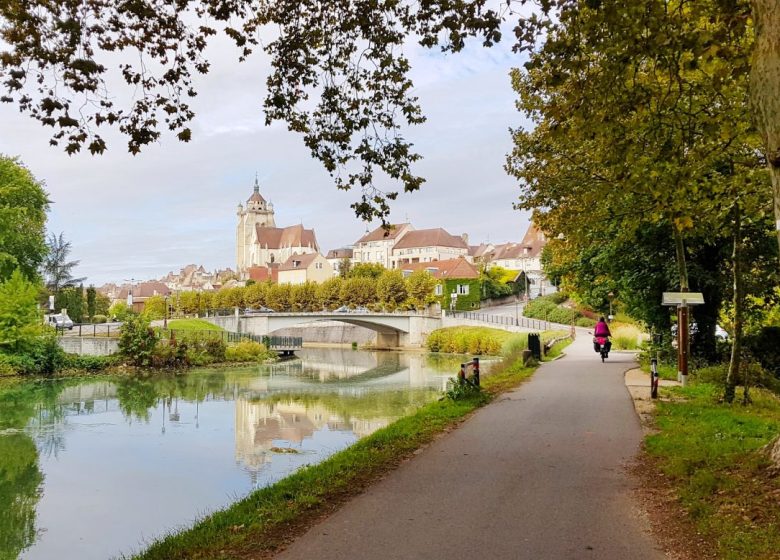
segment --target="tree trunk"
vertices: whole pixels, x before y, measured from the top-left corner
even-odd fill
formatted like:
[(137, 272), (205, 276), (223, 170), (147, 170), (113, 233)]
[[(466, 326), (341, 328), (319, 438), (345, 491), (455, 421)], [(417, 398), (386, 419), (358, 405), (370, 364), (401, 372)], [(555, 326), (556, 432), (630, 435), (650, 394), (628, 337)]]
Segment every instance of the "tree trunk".
[(763, 137), (765, 152), (772, 181), (778, 245), (780, 248), (780, 0), (751, 0), (751, 5), (756, 37), (750, 76), (750, 91), (754, 117), (759, 130)]
[(689, 287), (686, 261), (683, 238), (681, 232), (673, 225), (676, 256), (678, 271), (680, 282), (680, 291), (685, 292), (689, 291)]
[(730, 363), (725, 385), (724, 400), (730, 403), (734, 401), (737, 382), (739, 375), (742, 351), (743, 309), (744, 300), (743, 293), (743, 285), (741, 259), (742, 254), (741, 211), (738, 204), (735, 209), (732, 261), (733, 265), (733, 295), (734, 319), (733, 338)]

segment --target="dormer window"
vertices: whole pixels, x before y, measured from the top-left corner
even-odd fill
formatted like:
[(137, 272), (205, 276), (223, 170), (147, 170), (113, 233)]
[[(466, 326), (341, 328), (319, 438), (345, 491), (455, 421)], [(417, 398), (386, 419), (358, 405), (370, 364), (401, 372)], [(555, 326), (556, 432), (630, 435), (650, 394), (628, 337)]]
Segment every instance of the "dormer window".
[(302, 261), (293, 260), (293, 264), (292, 262), (294, 268), (298, 268), (300, 266), (301, 262)]

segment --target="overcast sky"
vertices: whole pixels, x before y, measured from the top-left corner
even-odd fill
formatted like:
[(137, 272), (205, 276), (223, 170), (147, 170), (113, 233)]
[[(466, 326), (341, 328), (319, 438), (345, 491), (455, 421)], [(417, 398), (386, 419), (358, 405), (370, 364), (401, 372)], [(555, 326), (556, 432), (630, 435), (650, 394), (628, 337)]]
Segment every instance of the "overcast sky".
[[(359, 193), (338, 191), (318, 161), (312, 160), (300, 137), (287, 131), (283, 124), (265, 127), (261, 106), (269, 63), (259, 55), (242, 64), (237, 63), (234, 49), (220, 43), (209, 51), (213, 72), (200, 79), (192, 141), (186, 145), (167, 135), (135, 157), (127, 153), (123, 139), (107, 135), (109, 149), (103, 156), (65, 155), (61, 148), (48, 146), (49, 132), (7, 104), (0, 104), (0, 154), (19, 156), (39, 180), (43, 181), (52, 201), (48, 230), (63, 234), (73, 244), (72, 258), (82, 261), (76, 273), (94, 284), (156, 278), (194, 262), (210, 269), (235, 267), (236, 205), (249, 197), (256, 172), (259, 177), (262, 194), (275, 205), (277, 227), (301, 223), (315, 230), (322, 251), (353, 244), (370, 226), (356, 218), (349, 205), (359, 198)], [(504, 158), (512, 146), (508, 128), (525, 122), (515, 108), (508, 73), (521, 62), (507, 44), (487, 50), (475, 43), (459, 54), (446, 56), (417, 47), (409, 49), (416, 89), (428, 121), (408, 134), (424, 158), (415, 169), (428, 180), (418, 193), (402, 194), (392, 205), (392, 222), (411, 221), (416, 229), (443, 227), (454, 234), (469, 233), (470, 243), (519, 241), (528, 225), (528, 216), (511, 208), (517, 197), (517, 183), (503, 171)]]

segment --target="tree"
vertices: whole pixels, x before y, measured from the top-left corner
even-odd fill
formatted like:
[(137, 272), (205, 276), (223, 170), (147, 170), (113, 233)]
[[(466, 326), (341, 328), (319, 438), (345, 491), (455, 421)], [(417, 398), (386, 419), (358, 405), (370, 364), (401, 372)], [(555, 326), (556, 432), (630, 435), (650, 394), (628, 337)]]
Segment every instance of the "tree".
[(348, 257), (344, 257), (339, 263), (338, 271), (340, 278), (348, 278), (352, 265), (352, 260)]
[(359, 263), (352, 266), (348, 274), (347, 278), (365, 277), (377, 279), (386, 271), (385, 267), (379, 263)]
[(137, 366), (147, 366), (151, 365), (155, 346), (158, 340), (158, 336), (150, 324), (149, 320), (140, 315), (129, 315), (126, 318), (120, 330), (120, 337), (118, 342), (119, 352), (130, 364)]
[(8, 279), (0, 283), (0, 352), (8, 354), (20, 354), (30, 349), (41, 333), (41, 319), (37, 302), (38, 292), (36, 286), (25, 277), (20, 270), (15, 270)]
[(112, 319), (122, 322), (126, 320), (134, 315), (133, 311), (130, 308), (125, 301), (117, 301), (109, 307), (108, 312), (108, 316)]
[(109, 297), (104, 294), (98, 292), (96, 295), (95, 308), (95, 314), (109, 316), (109, 309), (111, 305), (111, 301)]
[(416, 270), (406, 278), (406, 284), (409, 301), (417, 310), (421, 310), (434, 301), (435, 301), (434, 292), (437, 281), (431, 274), (424, 270)]
[(275, 311), (284, 312), (292, 311), (291, 290), (291, 284), (270, 284), (266, 293), (266, 305)]
[(261, 307), (265, 306), (266, 302), (265, 295), (268, 288), (268, 283), (255, 283), (247, 286), (245, 292), (245, 302), (248, 307), (258, 309)]
[(97, 293), (95, 287), (91, 284), (87, 289), (86, 293), (87, 311), (87, 315), (90, 322), (93, 321), (97, 311)]
[(143, 316), (149, 321), (165, 319), (166, 315), (166, 301), (164, 297), (159, 295), (153, 295), (144, 302)]
[[(468, 36), (479, 35), (487, 46), (500, 39), (500, 14), (486, 8), (487, 0), (464, 2), (387, 2), (377, 5), (349, 1), (321, 3), (310, 0), (261, 1), (249, 8), (246, 4), (200, 0), (186, 0), (175, 5), (163, 0), (119, 4), (94, 0), (63, 8), (58, 4), (31, 5), (24, 2), (0, 3), (0, 37), (10, 48), (0, 54), (0, 79), (6, 91), (0, 100), (14, 104), (45, 126), (57, 127), (50, 140), (72, 154), (85, 147), (92, 153), (104, 153), (108, 144), (96, 130), (113, 126), (128, 137), (128, 149), (133, 153), (159, 138), (165, 127), (186, 143), (193, 137), (189, 124), (195, 114), (188, 101), (197, 94), (193, 75), (207, 73), (211, 66), (205, 55), (209, 42), (220, 33), (236, 44), (238, 57), (243, 61), (259, 47), (271, 58), (272, 72), (266, 81), (265, 122), (285, 121), (291, 130), (301, 134), (313, 157), (321, 161), (339, 189), (362, 188), (362, 196), (352, 206), (359, 217), (385, 219), (389, 212), (387, 200), (395, 199), (397, 192), (381, 192), (374, 184), (375, 172), (399, 182), (405, 191), (416, 191), (424, 181), (411, 170), (419, 156), (402, 134), (402, 127), (424, 121), (409, 75), (410, 64), (402, 49), (408, 40), (416, 40), (429, 49), (440, 45), (444, 51), (460, 51)], [(107, 75), (118, 66), (133, 95), (129, 105), (122, 106), (116, 91), (109, 91)], [(260, 44), (260, 31), (267, 29), (277, 36)]]
[(340, 277), (335, 277), (327, 280), (318, 286), (319, 298), (324, 308), (328, 310), (333, 310), (342, 305), (341, 295), (341, 291), (344, 280)]
[(372, 277), (366, 276), (359, 276), (348, 278), (341, 286), (340, 298), (343, 303), (352, 307), (365, 306), (372, 304), (377, 301), (377, 282)]
[(402, 274), (400, 270), (385, 270), (377, 281), (376, 291), (377, 293), (377, 298), (380, 303), (391, 311), (395, 309), (407, 299), (407, 291), (405, 282)]
[(84, 306), (83, 285), (75, 287), (71, 286), (59, 290), (55, 296), (55, 309), (57, 313), (63, 309), (67, 310), (67, 314), (74, 322), (78, 323), (82, 322), (84, 311)]
[(43, 274), (46, 285), (52, 294), (56, 295), (61, 289), (66, 288), (73, 287), (84, 281), (84, 278), (73, 278), (73, 269), (78, 265), (80, 261), (68, 261), (68, 256), (71, 251), (71, 243), (64, 240), (64, 236), (61, 232), (58, 236), (50, 234), (47, 243), (48, 252), (43, 263)]
[(38, 270), (46, 254), (45, 234), (44, 230), (49, 201), (41, 183), (35, 179), (31, 172), (16, 159), (0, 155), (0, 281), (8, 279), (17, 269), (30, 280), (38, 277)]
[[(774, 212), (776, 223), (780, 224), (780, 99), (777, 92), (780, 91), (780, 0), (751, 0), (752, 13), (756, 34), (750, 77), (750, 88), (753, 111), (758, 128), (763, 138), (764, 153), (773, 188)], [(776, 227), (778, 244), (780, 245), (780, 226)]]
[(310, 282), (291, 286), (290, 301), (293, 311), (312, 312), (322, 310), (322, 303), (319, 297), (317, 284)]

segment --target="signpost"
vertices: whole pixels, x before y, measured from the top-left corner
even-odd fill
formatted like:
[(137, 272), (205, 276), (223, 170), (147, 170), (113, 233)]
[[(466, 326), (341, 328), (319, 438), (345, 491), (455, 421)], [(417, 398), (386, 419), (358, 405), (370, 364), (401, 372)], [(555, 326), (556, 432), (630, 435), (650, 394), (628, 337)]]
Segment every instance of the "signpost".
[(689, 306), (704, 304), (704, 299), (703, 294), (698, 292), (664, 292), (662, 298), (662, 305), (667, 306), (677, 306), (678, 322), (677, 336), (678, 346), (678, 379), (683, 386), (687, 385), (689, 348)]

